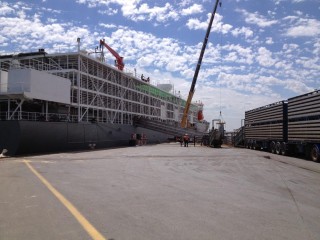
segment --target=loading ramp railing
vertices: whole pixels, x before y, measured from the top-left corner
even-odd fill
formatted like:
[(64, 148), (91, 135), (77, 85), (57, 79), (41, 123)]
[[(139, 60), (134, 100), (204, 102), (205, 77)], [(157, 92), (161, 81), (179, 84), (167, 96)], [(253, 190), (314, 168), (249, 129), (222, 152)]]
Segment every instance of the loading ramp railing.
[(135, 118), (134, 121), (134, 125), (138, 127), (143, 127), (152, 130), (164, 133), (170, 135), (174, 138), (175, 137), (180, 137), (187, 133), (190, 137), (196, 137), (197, 139), (200, 138), (206, 134), (207, 133), (204, 133), (198, 132), (193, 129), (187, 128), (181, 128), (180, 126), (176, 126), (168, 124), (168, 123), (157, 120), (156, 120), (141, 117), (139, 118)]
[(244, 146), (245, 136), (245, 130), (244, 126), (240, 128), (235, 131), (234, 138), (234, 146), (239, 147), (240, 147)]

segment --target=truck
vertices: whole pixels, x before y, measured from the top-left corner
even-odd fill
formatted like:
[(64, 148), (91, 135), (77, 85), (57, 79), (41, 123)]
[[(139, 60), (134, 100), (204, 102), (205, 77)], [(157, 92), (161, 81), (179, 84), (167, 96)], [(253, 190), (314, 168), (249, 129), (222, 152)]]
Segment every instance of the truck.
[(306, 157), (316, 162), (320, 162), (320, 90), (316, 90), (305, 94), (290, 98), (287, 100), (277, 102), (245, 112), (244, 127), (244, 146), (251, 149), (263, 149), (271, 152), (272, 153), (285, 155), (302, 154)]

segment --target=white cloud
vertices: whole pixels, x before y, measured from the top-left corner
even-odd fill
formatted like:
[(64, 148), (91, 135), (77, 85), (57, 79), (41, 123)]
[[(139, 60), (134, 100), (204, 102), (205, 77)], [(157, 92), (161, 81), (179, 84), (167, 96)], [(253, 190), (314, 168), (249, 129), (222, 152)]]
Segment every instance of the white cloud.
[(269, 45), (274, 44), (274, 42), (272, 38), (273, 37), (267, 37), (265, 43)]
[(298, 19), (301, 19), (299, 17), (295, 16), (286, 16), (288, 17), (284, 17), (283, 20), (287, 20), (292, 23), (293, 22)]
[(314, 89), (309, 87), (304, 83), (300, 80), (288, 80), (287, 82), (286, 80), (285, 88), (290, 90), (296, 93), (297, 94), (301, 94), (313, 91)]
[(253, 53), (251, 48), (248, 47), (248, 48), (243, 47), (238, 44), (237, 45), (231, 44), (229, 45), (224, 45), (222, 48), (224, 51), (229, 52), (227, 56), (222, 58), (226, 61), (236, 62), (239, 63), (244, 63), (249, 65), (253, 63), (254, 57)]
[(75, 42), (77, 37), (80, 37), (87, 40), (83, 44), (85, 45), (94, 40), (91, 38), (89, 31), (86, 27), (81, 27), (73, 26), (70, 24), (65, 24), (53, 23), (45, 24), (41, 22), (38, 15), (33, 16), (28, 19), (26, 15), (21, 16), (23, 17), (18, 17), (6, 18), (0, 17), (0, 34), (6, 36), (6, 38), (10, 38), (12, 44), (16, 44), (20, 47), (25, 50), (30, 50), (39, 48), (48, 44), (56, 44), (66, 43), (69, 47), (69, 49), (76, 46)]
[(154, 7), (149, 7), (148, 3), (144, 3), (141, 5), (132, 12), (124, 12), (124, 15), (129, 17), (133, 20), (139, 20), (140, 18), (141, 17), (146, 20), (150, 21), (154, 19), (158, 21), (159, 22), (164, 22), (171, 18), (176, 19), (178, 18), (178, 14), (174, 12), (172, 7), (170, 3), (166, 3), (165, 6), (161, 7), (156, 6)]
[(155, 56), (154, 56), (150, 54), (146, 55), (145, 55), (141, 57), (137, 60), (137, 65), (139, 65), (141, 67), (147, 67), (151, 65), (152, 65), (152, 64), (155, 60)]
[(287, 31), (283, 34), (286, 36), (293, 37), (315, 37), (320, 35), (320, 21), (319, 21), (315, 19), (299, 19), (294, 25), (294, 26), (289, 27)]
[(183, 16), (190, 15), (197, 13), (199, 13), (203, 12), (203, 8), (202, 5), (197, 4), (193, 4), (193, 5), (187, 8), (181, 10), (181, 13)]
[(313, 46), (314, 48), (313, 53), (312, 51), (313, 54), (318, 56), (320, 52), (320, 39), (316, 40)]
[(1, 15), (3, 16), (11, 13), (15, 11), (14, 9), (10, 7), (6, 4), (5, 3), (1, 6), (0, 7), (0, 17)]
[(297, 44), (289, 44), (285, 43), (283, 46), (283, 50), (284, 50), (286, 54), (291, 53), (296, 50), (299, 49), (299, 45)]
[(275, 3), (275, 5), (278, 5), (282, 2), (287, 1), (285, 0), (273, 0)]
[(293, 65), (292, 62), (289, 63), (284, 60), (276, 62), (274, 66), (275, 66), (275, 68), (280, 70), (282, 71), (291, 70)]
[(5, 43), (8, 39), (8, 38), (1, 36), (0, 37), (0, 44)]
[[(61, 10), (57, 10), (49, 8), (45, 8), (43, 7), (42, 6), (41, 11), (52, 13), (60, 14), (62, 11)], [(29, 10), (31, 10), (30, 8)]]
[(249, 24), (252, 24), (257, 25), (262, 28), (267, 27), (269, 27), (273, 25), (278, 23), (278, 21), (276, 20), (269, 20), (265, 17), (264, 16), (257, 13), (258, 12), (252, 13), (251, 13), (243, 9), (239, 9), (236, 11), (242, 13), (245, 18), (245, 22)]
[[(212, 26), (211, 31), (216, 32), (221, 32), (224, 34), (228, 33), (233, 27), (229, 24), (223, 24), (222, 19), (224, 18), (219, 14), (217, 13), (214, 18), (214, 20)], [(199, 19), (193, 18), (189, 19), (186, 25), (189, 29), (194, 30), (205, 30), (209, 27), (208, 26), (211, 16), (211, 14), (207, 14), (207, 19), (205, 22), (201, 22)]]
[(297, 58), (296, 63), (302, 65), (304, 68), (309, 69), (315, 69), (319, 71), (320, 71), (320, 67), (319, 63), (320, 61), (319, 57), (317, 57), (313, 59), (306, 58), (302, 59), (304, 58), (298, 59)]
[(240, 35), (244, 35), (246, 39), (247, 39), (253, 36), (253, 32), (250, 28), (246, 27), (242, 27), (240, 28), (236, 28), (231, 31), (232, 35), (236, 37)]
[(47, 19), (48, 23), (53, 23), (57, 22), (57, 19), (49, 18)]
[(194, 2), (194, 0), (183, 0), (178, 3), (181, 7), (184, 7)]
[(271, 95), (272, 91), (270, 87), (257, 82), (258, 77), (257, 75), (252, 73), (246, 74), (231, 74), (223, 73), (223, 72), (219, 74), (219, 80), (223, 85), (224, 86), (230, 89), (233, 89), (242, 92), (244, 92), (252, 94), (256, 94)]
[(192, 18), (188, 20), (187, 24), (186, 24), (189, 29), (197, 30), (202, 29), (202, 30), (207, 28), (208, 27), (208, 23), (206, 22), (202, 22), (198, 19), (194, 18)]
[(118, 9), (109, 8), (105, 10), (98, 10), (98, 14), (99, 13), (103, 15), (107, 15), (109, 16), (116, 15), (118, 13)]
[(118, 27), (114, 24), (108, 24), (100, 23), (99, 26), (109, 29), (110, 28), (115, 28)]
[(303, 14), (303, 12), (298, 10), (294, 12), (299, 16), (302, 16)]
[[(166, 22), (170, 20), (175, 20), (179, 19), (179, 15), (177, 11), (173, 7), (170, 3), (166, 2), (164, 6), (151, 6), (147, 3), (141, 3), (140, 5), (141, 0), (129, 0), (131, 1), (123, 0), (77, 0), (76, 2), (80, 4), (85, 4), (91, 8), (96, 7), (100, 7), (99, 11), (103, 14), (113, 15), (117, 13), (117, 10), (110, 7), (111, 3), (120, 6), (123, 16), (133, 21), (148, 21), (155, 20), (158, 22)], [(107, 10), (103, 9), (103, 7), (107, 7)], [(196, 6), (195, 6), (193, 10), (196, 10)]]
[(272, 52), (268, 50), (264, 47), (260, 47), (258, 50), (258, 54), (256, 58), (259, 64), (264, 67), (269, 67), (275, 64), (276, 60), (272, 58)]
[(257, 82), (259, 82), (261, 84), (269, 86), (277, 85), (282, 84), (282, 81), (278, 79), (273, 76), (260, 76), (259, 78), (258, 76)]

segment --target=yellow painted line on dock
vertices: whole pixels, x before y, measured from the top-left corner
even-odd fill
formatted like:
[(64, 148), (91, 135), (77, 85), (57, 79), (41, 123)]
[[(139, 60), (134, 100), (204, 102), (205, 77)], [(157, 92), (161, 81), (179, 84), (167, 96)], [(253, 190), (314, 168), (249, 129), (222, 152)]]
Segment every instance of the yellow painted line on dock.
[(92, 238), (94, 240), (107, 240), (102, 234), (98, 232), (94, 226), (79, 212), (73, 204), (69, 201), (59, 192), (36, 170), (35, 170), (27, 159), (23, 161), (28, 167), (40, 180), (58, 199), (70, 212), (82, 226)]

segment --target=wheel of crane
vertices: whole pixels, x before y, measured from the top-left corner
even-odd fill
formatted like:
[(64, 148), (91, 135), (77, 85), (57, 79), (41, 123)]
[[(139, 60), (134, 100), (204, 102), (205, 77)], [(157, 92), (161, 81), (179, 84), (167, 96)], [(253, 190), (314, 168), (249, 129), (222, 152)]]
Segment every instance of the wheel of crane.
[(314, 144), (311, 149), (310, 154), (311, 160), (315, 162), (319, 162), (320, 160), (320, 150), (318, 146), (319, 145)]
[(273, 140), (270, 145), (270, 149), (271, 153), (275, 153), (276, 149), (276, 144)]
[(280, 155), (281, 151), (281, 143), (279, 142), (277, 142), (275, 148), (275, 150), (276, 154)]

